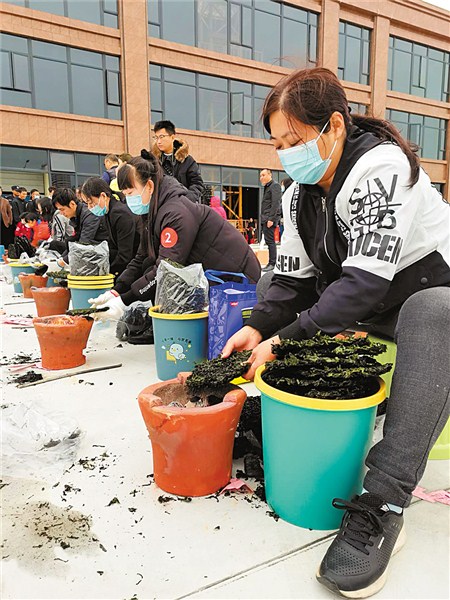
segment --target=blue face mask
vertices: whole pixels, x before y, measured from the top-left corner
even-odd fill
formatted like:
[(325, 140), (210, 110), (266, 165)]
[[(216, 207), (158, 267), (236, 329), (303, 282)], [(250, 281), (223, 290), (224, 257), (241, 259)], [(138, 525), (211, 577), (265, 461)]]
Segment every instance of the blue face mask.
[(144, 215), (149, 213), (150, 203), (144, 204), (142, 202), (142, 194), (137, 194), (139, 195), (134, 195), (126, 196), (126, 202), (131, 211), (132, 212), (137, 215)]
[(303, 144), (287, 149), (277, 151), (279, 157), (282, 165), (286, 173), (295, 181), (299, 183), (312, 185), (318, 183), (322, 178), (326, 172), (331, 162), (331, 157), (337, 144), (336, 140), (328, 158), (322, 160), (317, 143), (328, 123), (327, 122), (317, 137)]
[(105, 215), (107, 211), (106, 206), (102, 208), (99, 204), (97, 204), (90, 209), (93, 214), (99, 217), (103, 216)]

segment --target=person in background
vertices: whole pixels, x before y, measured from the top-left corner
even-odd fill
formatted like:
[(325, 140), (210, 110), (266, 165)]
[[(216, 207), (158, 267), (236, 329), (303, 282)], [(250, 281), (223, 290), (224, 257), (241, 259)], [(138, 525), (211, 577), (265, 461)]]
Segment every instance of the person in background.
[(37, 247), (38, 243), (36, 239), (36, 228), (40, 219), (36, 213), (29, 212), (25, 214), (24, 222), (25, 220), (25, 225), (31, 233), (31, 237), (29, 239), (33, 247)]
[(68, 246), (69, 242), (78, 242), (84, 244), (96, 244), (108, 238), (106, 229), (103, 220), (92, 213), (88, 208), (86, 204), (77, 200), (75, 192), (69, 188), (61, 188), (56, 191), (52, 200), (54, 208), (58, 210), (64, 216), (69, 219), (75, 231), (74, 235), (70, 237), (66, 237), (63, 242), (58, 242), (52, 241), (49, 247), (60, 252), (62, 256), (63, 261), (67, 263), (69, 250)]
[(324, 68), (298, 70), (280, 80), (269, 93), (263, 106), (263, 122), (285, 171), (296, 181), (283, 195), (285, 232), (275, 273), (263, 300), (256, 305), (245, 327), (230, 338), (223, 351), (224, 359), (234, 350), (252, 349), (246, 379), (252, 379), (257, 367), (275, 358), (271, 347), (284, 339), (311, 339), (318, 331), (333, 336), (349, 328), (372, 332), (396, 340), (397, 354), (382, 440), (372, 447), (366, 459), (367, 471), (361, 492), (350, 499), (334, 499), (333, 506), (345, 510), (340, 530), (325, 554), (316, 576), (319, 582), (333, 593), (352, 598), (365, 598), (378, 592), (384, 585), (391, 556), (405, 544), (404, 513), (423, 474), (430, 451), (447, 422), (450, 408), (449, 345), (450, 317), (450, 205), (444, 202), (421, 166), (416, 147), (403, 139), (394, 125), (383, 119), (351, 114), (344, 88), (334, 73)]
[(51, 221), (53, 216), (54, 210), (51, 199), (43, 197), (36, 201), (37, 206), (36, 209), (39, 219), (34, 228), (34, 235), (32, 245), (36, 248), (41, 241), (48, 240), (51, 236)]
[(15, 229), (14, 236), (17, 237), (26, 237), (30, 242), (32, 238), (32, 233), (29, 227), (27, 227), (25, 219), (28, 213), (24, 212), (19, 215), (19, 221)]
[(36, 213), (37, 211), (37, 200), (38, 200), (40, 196), (39, 191), (35, 188), (33, 188), (30, 192), (29, 196), (29, 200), (26, 204), (26, 210), (29, 212)]
[(54, 186), (50, 186), (48, 189), (48, 196), (51, 200), (53, 197), (54, 193), (55, 193), (57, 188)]
[(98, 217), (104, 217), (104, 222), (107, 230), (110, 255), (110, 272), (117, 276), (121, 274), (136, 255), (140, 240), (137, 224), (138, 217), (131, 212), (130, 208), (117, 197), (102, 178), (93, 177), (86, 180), (82, 187), (82, 196), (91, 212)]
[(124, 153), (123, 153), (118, 156), (118, 160), (119, 168), (124, 164), (129, 162), (131, 160), (132, 156), (132, 155), (126, 152)]
[(116, 180), (116, 175), (117, 169), (119, 165), (119, 160), (117, 156), (113, 154), (109, 154), (105, 156), (104, 163), (105, 170), (103, 173), (101, 178), (109, 185), (115, 178)]
[(126, 306), (137, 300), (154, 302), (156, 289), (156, 273), (161, 260), (168, 259), (186, 266), (195, 263), (201, 263), (203, 268), (244, 273), (252, 283), (260, 278), (260, 266), (255, 254), (249, 247), (238, 230), (205, 205), (194, 203), (187, 198), (186, 189), (172, 177), (164, 176), (158, 159), (146, 150), (141, 150), (141, 156), (134, 158), (118, 170), (118, 183), (132, 212), (143, 217), (145, 226), (138, 253), (116, 281), (114, 289), (91, 301), (94, 307), (108, 307), (108, 311), (100, 314), (106, 318), (120, 319)]
[(225, 220), (227, 219), (226, 211), (225, 210), (221, 204), (221, 201), (219, 197), (215, 196), (212, 196), (210, 202), (210, 207)]
[(75, 193), (78, 201), (83, 201), (83, 199), (81, 193), (81, 186), (77, 186), (75, 189)]
[(155, 123), (154, 130), (152, 153), (159, 159), (165, 174), (175, 177), (180, 183), (186, 187), (187, 191), (186, 197), (196, 203), (201, 202), (201, 197), (204, 190), (204, 183), (200, 173), (199, 167), (195, 160), (189, 154), (189, 147), (186, 141), (176, 136), (175, 124), (168, 120), (163, 120)]
[(51, 240), (57, 242), (64, 242), (67, 238), (71, 238), (75, 235), (75, 231), (68, 218), (63, 215), (59, 210), (55, 210), (52, 200), (47, 197), (41, 197), (38, 202), (38, 212), (49, 225)]
[(14, 242), (14, 234), (13, 215), (11, 205), (8, 199), (3, 196), (3, 190), (0, 186), (0, 215), (1, 213), (0, 222), (1, 226), (0, 233), (0, 243), (7, 249), (9, 245)]
[(257, 226), (255, 221), (251, 216), (248, 220), (247, 224), (246, 233), (246, 237), (248, 244), (252, 244), (256, 242), (256, 232)]
[(16, 194), (11, 203), (11, 208), (12, 208), (14, 224), (16, 225), (21, 221), (20, 215), (27, 212), (27, 201), (26, 203), (27, 192), (26, 188), (20, 187), (16, 190)]
[(14, 186), (11, 186), (11, 193), (6, 196), (9, 201), (12, 202), (13, 199), (14, 201), (14, 198), (18, 197), (19, 193), (20, 186), (16, 185), (12, 185)]
[(276, 264), (277, 252), (274, 234), (278, 222), (281, 200), (281, 188), (279, 184), (272, 179), (272, 170), (265, 168), (260, 171), (260, 179), (261, 183), (264, 187), (263, 197), (261, 205), (261, 214), (260, 219), (262, 226), (264, 238), (268, 247), (269, 255), (268, 264), (261, 270), (265, 272), (273, 270)]

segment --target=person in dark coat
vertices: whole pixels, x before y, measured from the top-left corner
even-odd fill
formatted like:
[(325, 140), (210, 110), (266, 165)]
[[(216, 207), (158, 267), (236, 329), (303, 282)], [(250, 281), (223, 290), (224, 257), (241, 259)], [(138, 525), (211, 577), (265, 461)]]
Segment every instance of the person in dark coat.
[(124, 271), (129, 263), (136, 255), (139, 245), (140, 238), (138, 230), (138, 217), (131, 212), (127, 205), (120, 200), (103, 179), (96, 177), (91, 177), (83, 185), (81, 191), (83, 199), (92, 213), (98, 217), (104, 217), (104, 222), (108, 235), (110, 266), (110, 272), (117, 276)]
[(14, 242), (14, 230), (12, 209), (10, 203), (7, 198), (4, 197), (2, 188), (0, 188), (0, 215), (1, 232), (0, 243), (7, 249), (9, 245)]
[(275, 229), (278, 224), (278, 220), (280, 215), (280, 207), (282, 194), (280, 185), (272, 180), (272, 173), (270, 169), (265, 168), (260, 171), (260, 181), (264, 187), (264, 191), (261, 206), (261, 221), (262, 229), (265, 241), (268, 247), (269, 255), (268, 263), (263, 269), (263, 271), (270, 271), (274, 269), (276, 263), (277, 253), (274, 235)]
[(17, 226), (21, 219), (20, 215), (27, 211), (27, 191), (25, 187), (20, 187), (15, 190), (13, 190), (14, 196), (11, 202), (11, 205), (13, 216), (14, 225)]
[(185, 266), (200, 262), (204, 268), (244, 273), (251, 282), (256, 282), (260, 277), (260, 264), (240, 232), (206, 205), (192, 203), (187, 197), (185, 188), (172, 177), (163, 174), (158, 159), (144, 149), (139, 157), (135, 157), (118, 171), (118, 183), (132, 212), (143, 216), (145, 224), (138, 253), (118, 279), (113, 290), (102, 295), (91, 302), (96, 307), (109, 307), (108, 311), (102, 314), (107, 318), (120, 319), (126, 307), (135, 301), (154, 301), (156, 289), (156, 271), (161, 260), (169, 259)]
[(117, 169), (119, 165), (119, 159), (116, 155), (112, 154), (105, 155), (104, 164), (105, 170), (103, 173), (101, 178), (109, 185), (116, 177)]
[(165, 174), (175, 177), (179, 182), (187, 188), (186, 197), (195, 202), (201, 202), (201, 197), (204, 190), (204, 183), (200, 173), (199, 167), (195, 160), (189, 154), (189, 147), (186, 141), (176, 136), (175, 126), (171, 121), (163, 120), (154, 124), (154, 144), (152, 148), (153, 154), (159, 159)]
[(68, 218), (75, 231), (74, 236), (68, 237), (62, 242), (58, 242), (52, 241), (49, 248), (61, 252), (63, 261), (67, 262), (69, 250), (68, 246), (69, 242), (79, 242), (85, 244), (96, 244), (108, 239), (107, 231), (102, 219), (94, 215), (83, 202), (78, 201), (75, 192), (69, 188), (60, 188), (54, 193), (52, 201), (55, 208), (64, 216)]

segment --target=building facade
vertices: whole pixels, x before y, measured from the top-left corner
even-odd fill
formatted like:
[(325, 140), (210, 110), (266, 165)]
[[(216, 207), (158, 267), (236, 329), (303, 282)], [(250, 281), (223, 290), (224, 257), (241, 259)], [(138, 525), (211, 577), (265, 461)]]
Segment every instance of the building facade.
[(450, 169), (450, 102), (449, 91), (450, 45), (450, 12), (418, 0), (367, 0), (357, 3), (344, 0), (291, 0), (284, 2), (261, 0), (16, 0), (0, 3), (1, 79), (0, 83), (1, 143), (0, 183), (6, 188), (15, 183), (45, 191), (49, 184), (74, 186), (101, 172), (105, 153), (137, 152), (151, 145), (152, 123), (162, 118), (174, 121), (181, 136), (186, 139), (213, 193), (221, 193), (235, 213), (243, 217), (258, 216), (259, 168), (270, 167), (281, 177), (279, 161), (263, 131), (260, 119), (261, 106), (270, 87), (293, 68), (323, 65), (337, 73), (346, 90), (352, 110), (391, 119), (405, 136), (419, 145), (423, 165), (434, 183), (447, 198)]

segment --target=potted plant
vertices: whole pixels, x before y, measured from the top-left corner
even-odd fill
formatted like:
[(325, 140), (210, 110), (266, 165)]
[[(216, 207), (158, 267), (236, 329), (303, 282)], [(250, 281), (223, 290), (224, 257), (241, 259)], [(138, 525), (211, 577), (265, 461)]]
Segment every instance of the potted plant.
[(387, 348), (381, 344), (375, 344), (363, 337), (331, 337), (318, 333), (313, 339), (299, 341), (285, 340), (272, 348), (277, 359), (257, 369), (255, 384), (261, 392), (264, 467), (267, 500), (274, 510), (287, 521), (305, 527), (316, 529), (333, 529), (340, 525), (341, 513), (331, 505), (333, 497), (347, 498), (361, 491), (364, 463), (370, 444), (376, 416), (376, 406), (385, 399), (385, 385), (379, 376), (390, 370), (391, 364), (381, 365), (375, 357)]
[(234, 438), (246, 394), (242, 389), (229, 383), (247, 370), (246, 362), (249, 352), (233, 355), (227, 359), (216, 359), (196, 365), (192, 373), (179, 373), (178, 378), (146, 387), (139, 395), (138, 399), (141, 412), (152, 444), (155, 481), (159, 487), (167, 492), (183, 496), (201, 496), (214, 493), (229, 482), (231, 475)]

